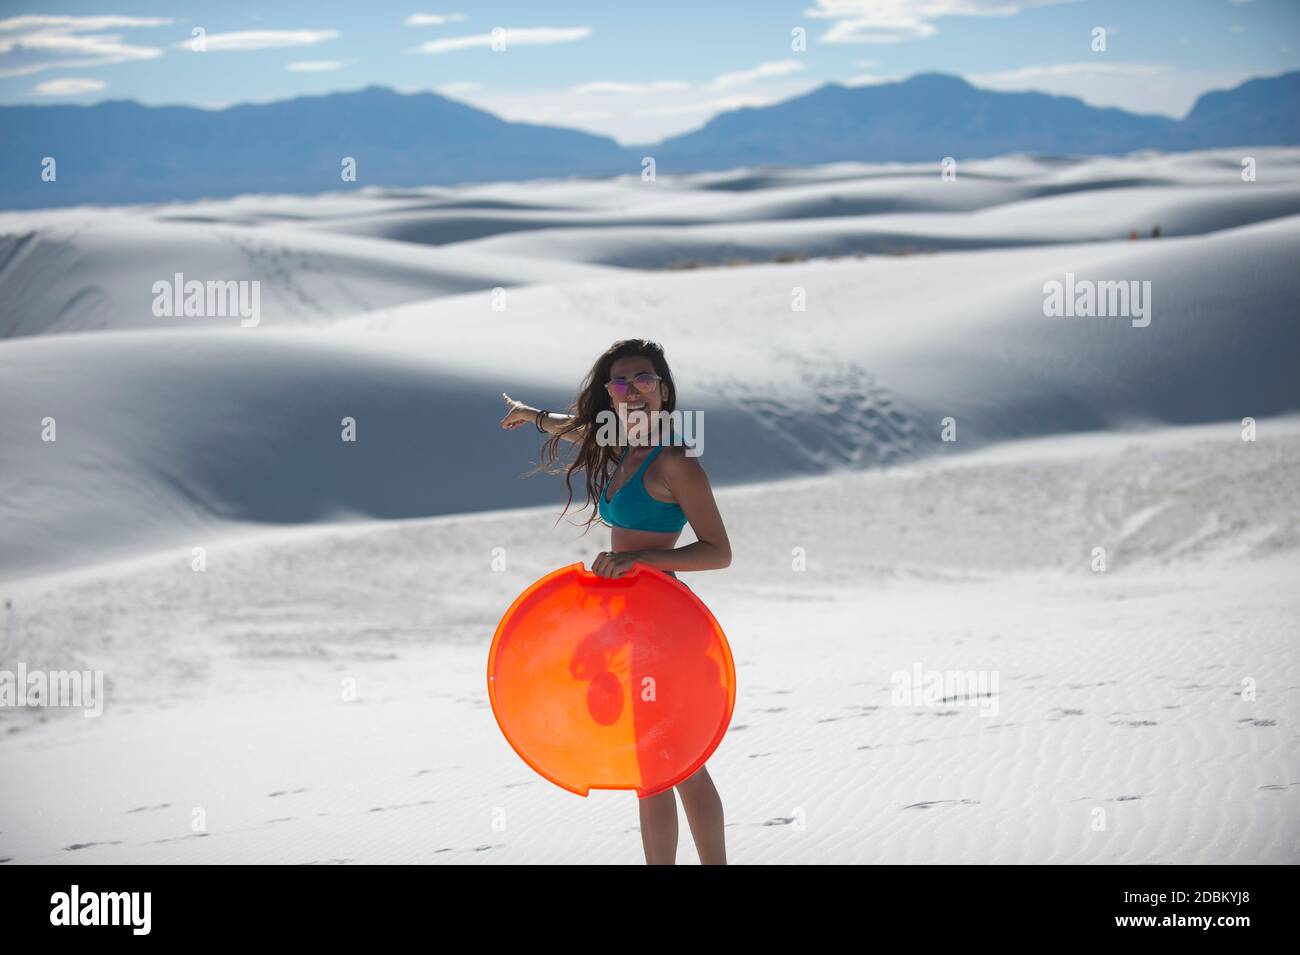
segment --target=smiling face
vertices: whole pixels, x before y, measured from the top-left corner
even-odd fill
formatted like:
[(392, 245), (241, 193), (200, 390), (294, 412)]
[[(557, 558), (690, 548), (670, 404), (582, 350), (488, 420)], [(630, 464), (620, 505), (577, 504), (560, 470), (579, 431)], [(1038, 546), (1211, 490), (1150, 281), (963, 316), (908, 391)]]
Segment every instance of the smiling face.
[[(619, 398), (610, 393), (610, 401), (629, 437), (643, 438), (648, 432), (649, 423), (654, 413), (662, 409), (667, 398), (668, 386), (662, 379), (647, 393), (642, 393), (635, 385), (629, 384), (625, 397)], [(648, 357), (630, 356), (613, 361), (608, 379), (624, 378), (630, 380), (641, 374), (657, 375), (654, 364)]]

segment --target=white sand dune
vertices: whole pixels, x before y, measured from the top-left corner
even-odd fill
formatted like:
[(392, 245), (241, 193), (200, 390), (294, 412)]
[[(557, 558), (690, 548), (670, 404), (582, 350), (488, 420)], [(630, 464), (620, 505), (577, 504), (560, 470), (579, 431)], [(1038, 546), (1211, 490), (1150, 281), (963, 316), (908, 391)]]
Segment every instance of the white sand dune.
[[(1226, 174), (1238, 175), (1246, 155), (1256, 159), (1260, 182), (1293, 180), (1300, 166), (1300, 157), (1293, 148), (1262, 147), (1251, 149), (1225, 149), (1170, 153), (1143, 150), (1124, 156), (1068, 156), (1015, 153), (987, 159), (962, 160), (957, 166), (958, 176), (988, 180), (1030, 184), (1016, 193), (1020, 199), (1047, 191), (1167, 184), (1222, 184)], [(696, 173), (671, 178), (699, 189), (739, 192), (824, 183), (853, 183), (871, 179), (900, 180), (908, 176), (927, 181), (937, 175), (936, 163), (861, 163), (845, 162), (814, 166), (758, 167)]]
[(514, 261), (503, 254), (428, 248), (268, 226), (258, 228), (165, 221), (119, 213), (61, 211), (58, 215), (33, 214), (22, 224), (12, 214), (0, 229), (0, 295), (6, 306), (0, 317), (0, 338), (68, 332), (170, 327), (204, 329), (221, 320), (213, 317), (157, 317), (153, 311), (156, 281), (174, 283), (177, 272), (187, 281), (258, 281), (260, 310), (257, 328), (317, 324), (398, 304), (452, 294), (545, 281), (567, 281), (613, 274), (596, 265)]
[(610, 180), (570, 180), (491, 184), (452, 189), (380, 190), (309, 197), (264, 196), (131, 207), (0, 214), (0, 295), (12, 302), (0, 335), (156, 325), (147, 307), (153, 282), (180, 271), (194, 278), (260, 278), (269, 322), (313, 323), (437, 295), (501, 286), (568, 281), (604, 273), (581, 270), (581, 264), (637, 268), (722, 264), (730, 260), (995, 248), (1116, 240), (1160, 226), (1165, 237), (1206, 233), (1300, 213), (1300, 159), (1294, 149), (1251, 149), (1259, 181), (1241, 181), (1241, 151), (1067, 159), (1019, 156), (961, 163), (955, 181), (943, 182), (932, 164), (838, 164), (818, 168), (665, 175), (650, 183), (632, 175)]
[(943, 183), (930, 165), (828, 167), (787, 180), (772, 172), (738, 189), (720, 188), (721, 180), (708, 174), (670, 176), (652, 183), (624, 177), (620, 204), (601, 199), (566, 209), (560, 201), (542, 210), (522, 205), (523, 196), (501, 191), (482, 209), (466, 203), (377, 210), (301, 224), (333, 231), (435, 245), (466, 243), (475, 250), (640, 268), (661, 268), (680, 264), (715, 265), (731, 259), (934, 251), (1122, 239), (1134, 231), (1145, 236), (1157, 225), (1165, 236), (1200, 234), (1300, 213), (1300, 164), (1285, 150), (1264, 150), (1259, 182), (1242, 182), (1239, 154), (1208, 153), (1140, 165), (1137, 160), (1090, 159), (1064, 163), (1026, 157), (963, 163), (955, 180)]
[[(1300, 218), (1294, 217), (1203, 237), (868, 261), (821, 262), (535, 286), (512, 291), (505, 312), (493, 312), (486, 292), (421, 302), (309, 333), (237, 328), (224, 331), (136, 331), (22, 338), (0, 349), (0, 438), (14, 459), (0, 476), (0, 577), (178, 543), (196, 526), (222, 520), (282, 523), (357, 516), (404, 517), (495, 509), (504, 500), (539, 504), (555, 492), (545, 481), (518, 482), (525, 468), (513, 437), (494, 429), (504, 387), (548, 407), (562, 407), (591, 356), (575, 354), (570, 342), (610, 340), (648, 332), (666, 343), (683, 383), (683, 407), (706, 412), (705, 452), (714, 480), (731, 483), (882, 463), (1050, 433), (1262, 417), (1300, 410), (1300, 385), (1286, 356), (1300, 354), (1300, 329), (1290, 317), (1300, 296)], [(1138, 328), (1127, 318), (1046, 318), (1042, 285), (1069, 272), (1083, 278), (1151, 281), (1151, 324)], [(791, 313), (790, 289), (808, 289), (808, 311)], [(358, 421), (360, 443), (340, 440), (344, 417)], [(941, 441), (942, 421), (951, 416), (958, 430), (956, 446)], [(51, 416), (60, 430), (54, 444), (43, 441), (40, 423)]]
[[(0, 215), (0, 667), (102, 668), (112, 688), (105, 716), (0, 708), (0, 862), (640, 861), (634, 802), (622, 793), (577, 799), (534, 777), (502, 740), (485, 702), (486, 643), (509, 600), (540, 574), (608, 547), (607, 531), (554, 523), (566, 496), (561, 478), (520, 479), (536, 459), (540, 435), (500, 430), (501, 391), (551, 410), (564, 407), (598, 353), (620, 337), (663, 342), (686, 410), (704, 411), (703, 455), (733, 541), (733, 567), (689, 579), (730, 633), (742, 679), (736, 720), (711, 765), (726, 800), (734, 862), (1300, 862), (1294, 754), (1300, 438), (1300, 324), (1300, 150), (1254, 150), (1260, 181), (1242, 183), (1237, 151), (1069, 160), (1018, 156), (961, 164), (955, 184), (929, 166), (856, 165), (538, 182)], [(1000, 673), (999, 714), (890, 705), (890, 674), (912, 666)], [(262, 321), (243, 329), (237, 316), (154, 318), (152, 284), (180, 272), (190, 279), (260, 281)], [(1046, 317), (1044, 286), (1074, 280), (1150, 283), (1149, 325), (1136, 317)], [(655, 271), (740, 258), (764, 265)], [(339, 701), (345, 677), (359, 680), (359, 702)], [(1111, 555), (1105, 574), (1088, 569), (1094, 547)], [(191, 570), (193, 547), (208, 551), (208, 571)], [(1242, 419), (1257, 419), (1258, 441), (1241, 440)], [(206, 810), (208, 832), (190, 830), (194, 809)], [(1121, 238), (1161, 224), (1160, 240)], [(790, 570), (801, 547), (810, 571)]]
[[(744, 863), (1295, 863), (1300, 860), (1300, 786), (1293, 759), (1300, 657), (1297, 653), (1300, 417), (1261, 422), (1258, 442), (1242, 442), (1233, 425), (1025, 441), (943, 462), (723, 490), (718, 496), (738, 560), (726, 571), (686, 575), (726, 629), (738, 664), (739, 696), (731, 729), (708, 765), (725, 803), (730, 861)], [(580, 799), (537, 778), (502, 739), (486, 702), (485, 644), (508, 601), (545, 570), (595, 555), (601, 535), (551, 530), (553, 508), (212, 540), (207, 572), (192, 573), (188, 550), (129, 565), (6, 585), (8, 656), (42, 666), (103, 667), (111, 690), (105, 715), (8, 713), (0, 743), (0, 859), (21, 863), (480, 863), (635, 863), (642, 860), (634, 796), (611, 791)], [(916, 667), (997, 674), (996, 707), (895, 705), (893, 675)], [(1094, 546), (1108, 548), (1108, 571), (1089, 570)], [(684, 822), (679, 862), (696, 860)], [(807, 571), (791, 570), (794, 547), (807, 549)], [(508, 556), (504, 572), (490, 570), (495, 547)], [(355, 681), (357, 700), (341, 701), (343, 680)], [(1244, 679), (1258, 686), (1254, 701), (1241, 698)]]
[[(1243, 196), (1229, 196), (1220, 188), (1121, 189), (1106, 193), (1110, 204), (1099, 206), (1094, 195), (1076, 194), (1029, 200), (966, 214), (842, 214), (836, 202), (764, 209), (766, 221), (721, 225), (678, 225), (651, 227), (548, 228), (544, 233), (516, 231), (504, 236), (462, 243), (461, 247), (483, 253), (587, 262), (623, 268), (672, 268), (720, 265), (744, 261), (856, 255), (886, 255), (1122, 240), (1135, 230), (1145, 237), (1156, 225), (1165, 237), (1197, 235), (1300, 214), (1300, 187), (1255, 187)], [(800, 221), (782, 221), (785, 214)]]

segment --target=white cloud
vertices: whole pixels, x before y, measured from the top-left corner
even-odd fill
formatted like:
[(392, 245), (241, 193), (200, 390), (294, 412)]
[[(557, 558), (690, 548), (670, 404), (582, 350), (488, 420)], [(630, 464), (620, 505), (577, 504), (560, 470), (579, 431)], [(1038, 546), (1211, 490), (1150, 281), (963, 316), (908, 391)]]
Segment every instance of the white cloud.
[(451, 96), (472, 92), (482, 89), (482, 84), (474, 82), (464, 81), (454, 81), (435, 87), (436, 91), (441, 94)]
[(38, 84), (33, 90), (35, 94), (45, 96), (72, 96), (101, 91), (107, 87), (103, 81), (92, 79), (64, 78), (66, 79), (52, 80)]
[[(804, 73), (764, 80), (760, 95), (744, 95), (758, 90), (737, 89), (710, 95), (706, 83), (685, 84), (685, 88), (651, 88), (636, 94), (576, 92), (575, 88), (488, 88), (465, 95), (463, 100), (511, 121), (570, 127), (610, 137), (623, 144), (637, 147), (697, 128), (719, 112), (749, 106), (763, 106), (809, 92), (817, 83), (806, 78)], [(658, 87), (658, 83), (646, 80), (646, 87)]]
[(467, 19), (466, 15), (457, 13), (441, 15), (437, 14), (426, 14), (419, 13), (408, 16), (404, 22), (409, 26), (436, 26), (454, 22), (462, 22)]
[(609, 81), (598, 81), (580, 85), (572, 88), (571, 92), (581, 95), (606, 94), (643, 94), (657, 92), (689, 89), (690, 85), (684, 82), (676, 81), (655, 81), (643, 83), (632, 83)]
[(701, 113), (717, 113), (747, 107), (759, 107), (768, 105), (774, 102), (774, 98), (761, 96), (734, 96), (705, 101), (699, 101), (654, 108), (641, 111), (636, 115), (649, 116), (668, 116), (689, 115)]
[(748, 84), (756, 80), (787, 75), (804, 69), (804, 64), (795, 60), (764, 62), (753, 69), (730, 72), (719, 75), (709, 85), (710, 89), (718, 90)]
[(99, 32), (105, 30), (158, 27), (172, 24), (169, 18), (137, 17), (110, 15), (88, 16), (23, 15), (0, 20), (0, 77), (25, 75), (51, 69), (90, 67), (155, 58), (162, 55), (162, 48), (123, 44), (121, 35)]
[[(211, 34), (207, 34), (203, 41), (208, 52), (253, 50), (313, 45), (339, 37), (338, 30), (258, 30)], [(177, 49), (192, 49), (193, 38), (173, 44)]]
[[(781, 99), (807, 91), (806, 84), (793, 85), (792, 77), (805, 69), (804, 64), (794, 60), (764, 62), (752, 68), (719, 74), (711, 80), (695, 84), (674, 80), (628, 81), (596, 81), (580, 84), (563, 91), (538, 91), (524, 95), (495, 96), (475, 103), (513, 120), (581, 127), (625, 142), (643, 142), (686, 131), (720, 112), (742, 108), (766, 106)], [(764, 95), (742, 93), (740, 88), (764, 80)], [(625, 100), (636, 97), (630, 105)]]
[(569, 114), (567, 118), (572, 123), (588, 123), (608, 119), (614, 115), (611, 111), (596, 109), (590, 110), (578, 110)]
[(864, 74), (852, 77), (840, 81), (841, 85), (852, 87), (872, 85), (877, 85), (898, 82), (905, 78), (900, 75), (880, 76), (872, 74)]
[[(507, 51), (511, 46), (553, 44), (573, 41), (585, 38), (592, 32), (589, 27), (562, 28), (539, 27), (535, 28), (505, 28), (500, 31)], [(439, 54), (481, 46), (490, 47), (494, 38), (493, 33), (446, 38), (427, 42), (418, 47), (418, 53)]]
[(818, 39), (827, 43), (889, 43), (928, 38), (938, 31), (931, 21), (947, 16), (1011, 16), (1023, 9), (1072, 2), (1077, 0), (818, 0), (818, 7), (803, 10), (806, 16), (837, 21)]
[(291, 62), (286, 65), (286, 70), (301, 72), (318, 72), (339, 70), (344, 66), (343, 61), (327, 60), (319, 61), (301, 61)]
[(1166, 64), (1137, 64), (1077, 62), (1030, 66), (995, 72), (966, 74), (965, 78), (974, 85), (1010, 87), (1023, 85), (1027, 87), (1053, 77), (1076, 76), (1119, 75), (1127, 77), (1144, 76), (1171, 71), (1172, 67)]
[(1093, 106), (1121, 108), (1133, 112), (1164, 115), (1181, 119), (1190, 109), (1199, 95), (1212, 90), (1230, 88), (1253, 76), (1249, 70), (1228, 72), (1192, 71), (1177, 69), (1167, 64), (1075, 62), (1032, 66), (998, 72), (965, 74), (964, 78), (976, 86), (1007, 91), (1034, 91), (1076, 97)]
[[(758, 80), (785, 76), (805, 69), (804, 64), (794, 60), (765, 62), (753, 68), (721, 74), (697, 89), (701, 91), (717, 91), (747, 85)], [(638, 83), (611, 81), (596, 81), (573, 87), (570, 92), (581, 95), (612, 94), (634, 94), (643, 95), (664, 92), (685, 91), (693, 88), (688, 82), (663, 80)], [(682, 113), (707, 111), (710, 107), (705, 103), (696, 102), (679, 108)], [(748, 100), (740, 98), (735, 101), (748, 105)], [(712, 103), (729, 102), (725, 100), (711, 100)], [(672, 106), (666, 108), (675, 111), (680, 107)]]
[(37, 30), (81, 32), (93, 32), (108, 29), (170, 25), (173, 21), (169, 18), (154, 18), (108, 15), (86, 16), (38, 15), (23, 15), (0, 20), (0, 32), (23, 32)]

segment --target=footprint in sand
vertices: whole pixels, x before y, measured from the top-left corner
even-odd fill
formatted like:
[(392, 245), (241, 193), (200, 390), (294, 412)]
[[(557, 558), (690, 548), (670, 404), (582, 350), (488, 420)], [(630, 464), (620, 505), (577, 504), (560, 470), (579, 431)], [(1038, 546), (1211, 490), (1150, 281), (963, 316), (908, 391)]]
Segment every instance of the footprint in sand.
[(155, 811), (169, 808), (172, 804), (168, 803), (165, 803), (153, 806), (146, 806), (134, 808), (127, 811), (127, 814), (149, 811)]
[(380, 812), (411, 808), (422, 805), (430, 805), (435, 803), (435, 800), (424, 800), (416, 803), (388, 805), (390, 806), (373, 807), (367, 811), (371, 812)]
[(144, 844), (162, 844), (180, 841), (184, 839), (199, 838), (207, 837), (212, 834), (205, 832), (200, 833), (191, 833), (184, 836), (163, 838), (163, 839), (152, 840)]

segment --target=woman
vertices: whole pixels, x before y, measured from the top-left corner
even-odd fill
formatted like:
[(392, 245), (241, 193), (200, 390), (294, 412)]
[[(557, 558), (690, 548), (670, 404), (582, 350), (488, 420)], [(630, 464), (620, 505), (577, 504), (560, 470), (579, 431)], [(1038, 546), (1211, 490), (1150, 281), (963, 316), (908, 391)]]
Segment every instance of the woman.
[[(544, 444), (543, 457), (554, 463), (561, 439), (580, 445), (576, 460), (567, 468), (566, 483), (572, 504), (571, 474), (580, 468), (586, 471), (587, 504), (596, 503), (596, 513), (611, 526), (611, 550), (597, 554), (590, 569), (603, 577), (621, 577), (640, 561), (676, 577), (676, 571), (697, 571), (726, 568), (731, 562), (730, 544), (704, 468), (679, 445), (649, 445), (650, 425), (657, 413), (676, 410), (676, 389), (661, 346), (651, 341), (634, 339), (617, 342), (599, 358), (583, 384), (569, 415), (529, 407), (502, 394), (509, 410), (501, 423), (507, 430), (530, 424), (553, 436)], [(676, 787), (702, 864), (726, 864), (723, 807), (705, 765)], [(678, 819), (673, 788), (638, 801), (646, 864), (674, 864), (678, 838)], [(617, 414), (619, 434), (628, 437), (627, 448), (600, 443), (601, 411)], [(675, 547), (683, 527), (689, 521), (697, 540), (685, 547)], [(610, 464), (616, 465), (612, 476), (605, 476)]]

